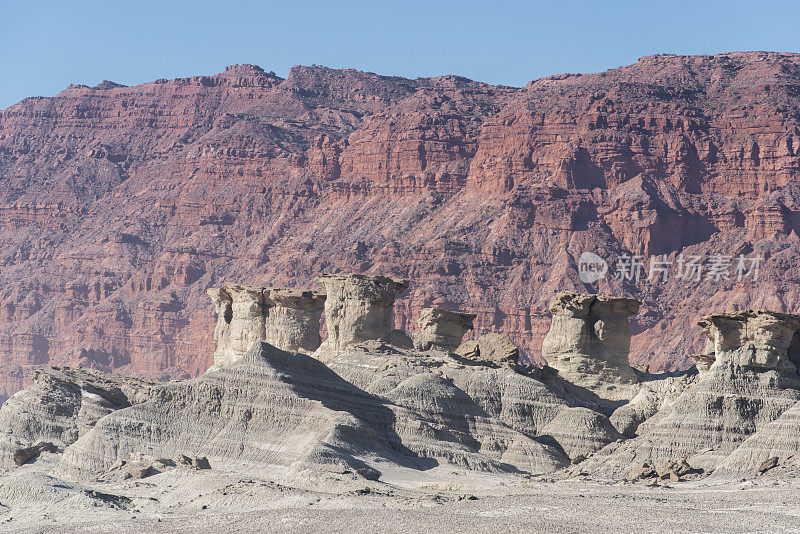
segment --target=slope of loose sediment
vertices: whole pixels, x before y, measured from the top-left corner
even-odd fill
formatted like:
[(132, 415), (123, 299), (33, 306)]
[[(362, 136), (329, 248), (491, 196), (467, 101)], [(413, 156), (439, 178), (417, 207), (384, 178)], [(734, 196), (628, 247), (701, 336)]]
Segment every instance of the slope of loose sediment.
[(561, 454), (526, 435), (511, 428), (481, 409), (466, 393), (454, 386), (452, 381), (432, 373), (416, 374), (406, 379), (384, 395), (393, 403), (407, 409), (408, 413), (398, 412), (397, 429), (407, 447), (423, 456), (431, 458), (442, 458), (453, 464), (486, 471), (507, 470), (517, 470), (530, 473), (548, 473), (564, 465), (566, 458)]
[(714, 473), (715, 478), (738, 478), (753, 476), (758, 474), (766, 462), (775, 457), (776, 465), (787, 466), (797, 469), (800, 465), (800, 415), (800, 403), (797, 403), (775, 420), (765, 426), (742, 443), (718, 466)]
[[(425, 389), (424, 403), (437, 402), (438, 398), (434, 392), (448, 390), (447, 395), (458, 397), (458, 413), (446, 409), (432, 410), (424, 405), (410, 406), (417, 414), (433, 414), (451, 430), (466, 423), (475, 428), (473, 435), (484, 451), (487, 444), (510, 439), (497, 435), (498, 430), (505, 427), (536, 442), (549, 444), (566, 457), (597, 450), (619, 437), (605, 415), (585, 407), (584, 401), (557, 387), (552, 389), (540, 381), (507, 368), (497, 368), (480, 365), (464, 365), (448, 357), (424, 356), (415, 353), (363, 351), (354, 349), (339, 356), (329, 363), (338, 372), (361, 385), (369, 391), (403, 404), (396, 396), (399, 390), (408, 389), (409, 384), (425, 382), (432, 386)], [(560, 418), (564, 423), (547, 428), (552, 421)], [(440, 419), (450, 413), (449, 419)]]
[(340, 467), (362, 468), (363, 464), (355, 458), (357, 451), (368, 451), (385, 456), (414, 456), (403, 448), (398, 436), (391, 431), (395, 415), (383, 402), (343, 380), (321, 363), (307, 356), (282, 351), (264, 343), (258, 343), (240, 360), (192, 380), (166, 385), (155, 391), (151, 400), (102, 419), (94, 429), (64, 452), (64, 466), (96, 472), (104, 470), (119, 458), (141, 451), (163, 456), (182, 454), (207, 456), (213, 465), (236, 463), (297, 467), (328, 464)]
[(555, 418), (543, 428), (542, 434), (551, 438), (559, 444), (570, 458), (576, 458), (588, 455), (600, 449), (609, 443), (622, 437), (604, 415), (586, 408), (574, 407), (561, 410)]

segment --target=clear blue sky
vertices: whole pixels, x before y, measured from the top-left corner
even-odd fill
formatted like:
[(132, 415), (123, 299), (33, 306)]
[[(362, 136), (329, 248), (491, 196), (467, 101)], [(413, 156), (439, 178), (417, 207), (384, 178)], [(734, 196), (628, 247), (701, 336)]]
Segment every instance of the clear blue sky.
[(588, 1), (451, 1), (306, 1), (186, 0), (72, 1), (0, 0), (0, 110), (31, 95), (54, 95), (70, 83), (95, 84), (105, 79), (131, 85), (157, 79), (219, 72), (230, 63), (254, 63), (284, 76), (294, 64), (318, 64), (413, 77), (454, 73), (483, 81), (519, 86), (541, 76), (565, 72), (593, 72), (634, 62), (641, 56), (656, 53), (707, 53), (746, 50), (800, 51), (800, 0)]

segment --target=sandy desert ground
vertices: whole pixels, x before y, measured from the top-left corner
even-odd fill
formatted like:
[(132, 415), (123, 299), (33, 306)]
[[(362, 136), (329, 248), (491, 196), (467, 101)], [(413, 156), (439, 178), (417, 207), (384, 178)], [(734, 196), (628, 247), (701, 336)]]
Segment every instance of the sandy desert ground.
[(76, 533), (361, 532), (513, 532), (800, 532), (799, 481), (764, 476), (754, 481), (711, 484), (699, 481), (652, 485), (570, 479), (557, 481), (477, 474), (449, 468), (412, 479), (409, 473), (396, 473), (392, 484), (325, 474), (300, 486), (286, 486), (266, 475), (242, 478), (240, 474), (221, 471), (189, 472), (176, 469), (137, 481), (75, 484), (43, 474), (49, 462), (38, 462), (0, 478), (0, 533)]

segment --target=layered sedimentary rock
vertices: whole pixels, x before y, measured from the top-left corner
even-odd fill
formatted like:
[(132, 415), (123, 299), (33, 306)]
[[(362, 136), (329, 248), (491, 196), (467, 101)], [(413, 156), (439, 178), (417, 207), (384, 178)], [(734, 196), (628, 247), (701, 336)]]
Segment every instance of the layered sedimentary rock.
[[(517, 363), (518, 350), (504, 334), (487, 334), (455, 348), (474, 317), (433, 308), (422, 311), (421, 332), (401, 338), (391, 327), (391, 308), (396, 294), (409, 286), (405, 280), (344, 274), (319, 277), (327, 290), (330, 347), (320, 346), (313, 356), (257, 340), (246, 353), (214, 366), (198, 378), (159, 385), (91, 370), (42, 368), (35, 384), (0, 406), (0, 459), (5, 465), (35, 463), (43, 452), (59, 454), (55, 475), (110, 480), (157, 474), (185, 458), (188, 465), (279, 474), (288, 478), (352, 474), (375, 481), (388, 469), (392, 477), (413, 476), (442, 465), (492, 473), (547, 474), (568, 468), (562, 473), (635, 480), (656, 476), (676, 482), (687, 476), (757, 476), (770, 469), (799, 470), (797, 438), (800, 376), (795, 366), (800, 328), (799, 316), (768, 311), (751, 311), (711, 314), (698, 323), (709, 341), (704, 360), (712, 363), (704, 372), (638, 373), (636, 381), (625, 381), (623, 354), (629, 339), (628, 317), (639, 307), (634, 300), (563, 292), (552, 299), (554, 342), (548, 334), (555, 365), (573, 356), (600, 361), (590, 381), (589, 366), (535, 369)], [(228, 284), (210, 292), (219, 314), (218, 341), (242, 343), (254, 333), (289, 344), (299, 339), (318, 344), (321, 295), (305, 291)], [(268, 320), (277, 308), (293, 311)], [(395, 339), (413, 339), (416, 343), (397, 345)], [(463, 353), (465, 346), (475, 348), (472, 356)]]
[(468, 340), (463, 342), (455, 349), (454, 353), (459, 357), (463, 359), (496, 366), (514, 366), (520, 359), (520, 353), (519, 349), (510, 339), (507, 335), (498, 333), (488, 333), (479, 337), (475, 340)]
[(157, 456), (206, 455), (212, 465), (268, 469), (353, 471), (369, 479), (381, 476), (378, 466), (391, 462), (401, 468), (424, 470), (436, 465), (436, 459), (482, 471), (552, 472), (566, 463), (561, 453), (508, 426), (482, 411), (466, 394), (447, 381), (430, 373), (414, 373), (379, 396), (358, 388), (312, 357), (286, 352), (265, 343), (258, 343), (242, 358), (196, 379), (160, 387), (148, 401), (104, 418), (66, 450), (58, 472), (75, 475), (107, 471), (117, 461), (144, 449)]
[(95, 425), (97, 421), (112, 412), (147, 400), (153, 385), (151, 382), (104, 373), (88, 369), (58, 368), (43, 366), (35, 372), (33, 385), (19, 392), (6, 401), (0, 410), (0, 466), (7, 467), (14, 464), (15, 452), (43, 443), (48, 443), (61, 450), (73, 443)]
[(784, 412), (775, 420), (764, 426), (748, 438), (717, 466), (713, 476), (720, 478), (737, 478), (758, 476), (769, 462), (773, 460), (775, 466), (787, 467), (791, 469), (790, 474), (796, 476), (800, 463), (798, 456), (800, 449), (800, 402)]
[(230, 284), (220, 288), (210, 289), (208, 292), (216, 309), (218, 318), (214, 333), (215, 350), (214, 355), (214, 366), (219, 367), (240, 359), (256, 342), (263, 341), (266, 337), (264, 288), (242, 285)]
[(542, 429), (541, 434), (552, 439), (557, 442), (571, 459), (585, 457), (601, 449), (606, 445), (623, 437), (617, 431), (606, 416), (590, 409), (578, 407), (568, 407), (559, 411), (557, 415)]
[(688, 371), (671, 374), (655, 375), (646, 375), (642, 376), (643, 381), (638, 387), (631, 399), (623, 405), (615, 408), (609, 419), (611, 423), (620, 434), (627, 438), (635, 437), (639, 432), (639, 426), (656, 413), (676, 400), (679, 396), (696, 382), (698, 374)]
[(257, 342), (266, 342), (285, 350), (300, 350), (313, 353), (320, 345), (320, 321), (325, 299), (323, 294), (307, 290), (283, 288), (265, 288), (232, 284), (227, 284), (222, 287), (207, 290), (217, 312), (217, 322), (214, 332), (214, 366), (219, 367), (238, 360)]
[(325, 317), (328, 336), (324, 347), (327, 352), (338, 353), (352, 345), (371, 340), (382, 341), (389, 341), (391, 337), (394, 302), (397, 296), (409, 287), (408, 281), (384, 276), (369, 276), (354, 274), (333, 274), (319, 276), (315, 279), (325, 287), (326, 296), (325, 305)]
[(266, 317), (265, 322), (265, 336), (264, 341), (284, 350), (298, 350), (311, 353), (321, 345), (320, 330), (320, 320), (324, 307), (325, 295), (315, 291), (281, 288), (271, 288), (265, 294)]
[(557, 294), (550, 302), (549, 309), (553, 316), (550, 330), (543, 341), (542, 354), (550, 366), (558, 370), (560, 375), (574, 384), (589, 388), (594, 388), (609, 384), (629, 384), (637, 382), (637, 378), (628, 361), (631, 336), (628, 317), (637, 314), (641, 302), (626, 298), (570, 293)]
[(438, 308), (425, 308), (420, 312), (419, 323), (419, 330), (414, 341), (416, 347), (420, 350), (441, 350), (451, 352), (457, 349), (466, 333), (473, 328), (474, 314), (469, 314), (454, 312)]
[(713, 349), (714, 363), (685, 391), (638, 427), (638, 437), (604, 452), (592, 469), (601, 474), (611, 476), (629, 476), (643, 464), (655, 467), (687, 457), (690, 466), (710, 472), (749, 437), (764, 430), (800, 400), (800, 377), (789, 358), (789, 348), (800, 324), (797, 316), (764, 311), (746, 311), (705, 316), (700, 323)]
[(796, 364), (800, 362), (800, 316), (760, 310), (756, 311), (749, 310), (735, 313), (721, 313), (705, 316), (699, 323), (707, 339), (706, 355), (709, 360), (717, 361), (721, 353), (725, 363), (744, 368), (761, 369), (773, 369), (791, 374), (798, 371)]
[[(261, 285), (310, 285), (318, 272), (388, 273), (416, 282), (393, 309), (396, 327), (413, 331), (422, 307), (440, 306), (476, 313), (475, 333), (503, 332), (527, 354), (536, 358), (550, 322), (546, 303), (559, 290), (588, 291), (576, 272), (581, 254), (591, 250), (610, 262), (608, 275), (590, 290), (642, 300), (630, 356), (637, 367), (660, 371), (691, 366), (687, 356), (704, 348), (699, 331), (686, 338), (698, 316), (722, 309), (766, 308), (794, 313), (800, 310), (797, 250), (800, 215), (799, 55), (756, 52), (695, 56), (662, 55), (643, 57), (634, 64), (594, 74), (562, 74), (536, 80), (522, 88), (499, 87), (451, 76), (415, 80), (317, 66), (292, 68), (285, 78), (253, 65), (234, 65), (221, 73), (124, 87), (111, 84), (71, 86), (53, 97), (30, 97), (0, 113), (0, 394), (5, 396), (29, 383), (35, 366), (75, 364), (83, 360), (100, 369), (174, 379), (202, 373), (212, 361), (213, 318), (203, 291), (232, 276)], [(709, 262), (714, 254), (762, 258), (758, 277), (706, 279)], [(622, 280), (614, 279), (617, 258), (644, 254), (645, 273)], [(676, 277), (679, 257), (703, 257), (703, 275), (695, 281)], [(672, 263), (667, 280), (646, 273), (653, 255)]]

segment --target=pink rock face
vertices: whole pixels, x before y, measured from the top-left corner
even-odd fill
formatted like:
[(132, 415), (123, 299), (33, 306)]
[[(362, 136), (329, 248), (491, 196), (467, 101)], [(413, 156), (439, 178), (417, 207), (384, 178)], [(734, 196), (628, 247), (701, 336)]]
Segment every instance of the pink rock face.
[[(593, 292), (634, 298), (644, 303), (633, 324), (632, 363), (655, 370), (683, 367), (704, 346), (697, 319), (710, 312), (754, 308), (799, 312), (800, 150), (800, 56), (795, 54), (737, 53), (711, 56), (655, 56), (599, 74), (551, 76), (518, 89), (488, 85), (453, 76), (415, 80), (320, 67), (294, 67), (285, 80), (252, 65), (234, 65), (221, 74), (155, 82), (128, 88), (107, 81), (95, 87), (71, 86), (55, 97), (30, 97), (0, 113), (0, 395), (11, 394), (27, 382), (37, 364), (81, 365), (158, 378), (196, 375), (211, 365), (215, 317), (204, 290), (230, 280), (257, 285), (315, 288), (312, 277), (323, 272), (357, 272), (409, 279), (411, 285), (394, 306), (394, 327), (414, 330), (422, 307), (442, 307), (477, 314), (471, 336), (503, 331), (536, 362), (551, 319), (546, 304), (557, 291)], [(577, 260), (587, 249), (607, 259), (626, 254), (662, 255), (674, 263), (679, 255), (740, 254), (763, 257), (758, 280), (655, 281), (603, 279), (588, 287), (578, 278)]]

